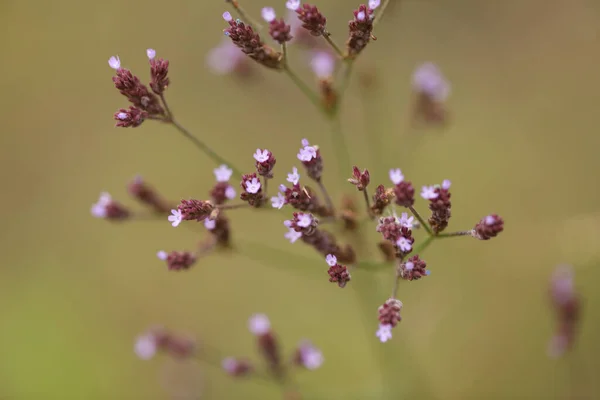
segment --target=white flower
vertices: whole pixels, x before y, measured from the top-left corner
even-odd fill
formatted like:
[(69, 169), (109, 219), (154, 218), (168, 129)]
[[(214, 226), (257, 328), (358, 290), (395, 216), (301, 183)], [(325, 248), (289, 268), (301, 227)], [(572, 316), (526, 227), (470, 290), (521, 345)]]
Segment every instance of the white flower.
[(268, 318), (265, 314), (254, 314), (249, 320), (249, 328), (250, 332), (256, 335), (262, 335), (267, 334), (270, 330), (270, 326), (271, 328), (270, 322)]
[(121, 67), (120, 58), (117, 56), (113, 56), (109, 58), (108, 63), (110, 67), (116, 70), (117, 70)]
[(320, 51), (313, 54), (311, 61), (311, 67), (315, 75), (320, 79), (326, 79), (330, 78), (333, 74), (335, 69), (335, 60), (333, 56), (329, 53), (324, 51)]
[(209, 230), (213, 230), (216, 226), (216, 222), (215, 220), (211, 220), (207, 218), (207, 219), (204, 220), (204, 224), (205, 228)]
[(267, 22), (271, 22), (276, 19), (276, 14), (274, 9), (270, 7), (264, 7), (261, 11), (262, 18)]
[(112, 201), (112, 196), (108, 193), (102, 192), (97, 203), (93, 204), (91, 210), (92, 215), (97, 218), (105, 218), (107, 213), (106, 208), (110, 205)]
[(228, 13), (227, 11), (223, 13), (222, 16), (225, 21), (228, 22), (232, 21), (233, 19), (233, 18), (229, 11)]
[(366, 16), (365, 13), (366, 12), (361, 11), (357, 14), (356, 18), (360, 21), (364, 21)]
[(151, 358), (155, 355), (157, 350), (157, 346), (156, 341), (153, 335), (149, 334), (144, 335), (140, 336), (136, 339), (134, 346), (134, 352), (139, 358), (143, 360), (147, 360)]
[(283, 236), (290, 241), (292, 243), (293, 243), (299, 239), (302, 235), (302, 233), (300, 232), (296, 232), (294, 229), (290, 228), (289, 228), (288, 232)]
[(389, 324), (380, 324), (378, 329), (376, 333), (376, 335), (383, 344), (392, 338), (392, 326)]
[(311, 342), (307, 341), (303, 341), (299, 346), (299, 351), (302, 365), (306, 368), (310, 370), (314, 370), (320, 367), (324, 361), (324, 358), (322, 352), (314, 346)]
[(404, 180), (404, 176), (401, 171), (400, 169), (390, 169), (389, 174), (390, 180), (396, 185), (400, 183)]
[(123, 112), (120, 112), (117, 114), (117, 118), (120, 120), (126, 120), (128, 118), (128, 114)]
[(446, 179), (446, 180), (443, 181), (441, 187), (446, 190), (448, 190), (451, 186), (451, 181)]
[(234, 71), (242, 63), (246, 60), (245, 54), (228, 38), (224, 38), (220, 45), (212, 49), (207, 53), (206, 60), (206, 64), (213, 73), (220, 75), (228, 74)]
[(423, 93), (438, 101), (443, 101), (450, 95), (450, 86), (449, 84), (442, 75), (438, 68), (432, 63), (424, 63), (416, 69), (413, 75), (413, 86), (416, 91)]
[(369, 0), (368, 5), (368, 7), (372, 10), (374, 10), (380, 6), (380, 0)]
[(290, 228), (292, 226), (293, 222), (292, 220), (284, 220), (283, 223), (286, 227)]
[(278, 196), (271, 197), (271, 203), (273, 208), (281, 209), (286, 203), (285, 202), (286, 200), (284, 195), (280, 192), (276, 195)]
[(414, 263), (409, 261), (405, 263), (405, 269), (409, 271), (413, 270), (414, 266)]
[(316, 146), (310, 146), (310, 145), (307, 139), (303, 139), (302, 142), (303, 148), (301, 148), (297, 156), (299, 160), (300, 160), (304, 162), (308, 162), (317, 157), (317, 151), (315, 147)]
[(436, 187), (434, 186), (423, 186), (421, 192), (421, 197), (427, 200), (437, 199), (439, 195), (436, 191)]
[(171, 211), (172, 215), (168, 216), (168, 221), (171, 222), (173, 227), (177, 227), (182, 221), (183, 220), (183, 216), (181, 211), (177, 209), (172, 209)]
[(409, 218), (407, 213), (402, 213), (400, 218), (397, 218), (398, 223), (399, 223), (404, 227), (411, 229), (413, 228), (413, 224), (414, 218), (413, 216), (410, 217)]
[(298, 217), (297, 226), (304, 228), (306, 228), (311, 225), (311, 224), (313, 220), (312, 216), (310, 214), (306, 214), (302, 213), (304, 214), (299, 214)]
[(400, 237), (397, 241), (396, 244), (401, 251), (406, 252), (410, 252), (412, 249), (412, 245), (409, 240), (404, 237)]
[(496, 221), (495, 217), (493, 215), (489, 215), (485, 217), (485, 224), (489, 226), (493, 225)]
[(256, 161), (260, 163), (267, 161), (269, 158), (270, 153), (267, 149), (263, 150), (257, 149), (253, 156)]
[(146, 53), (149, 60), (150, 60), (154, 59), (156, 55), (156, 51), (153, 49), (150, 48), (146, 50)]
[(286, 3), (286, 7), (290, 10), (296, 11), (300, 6), (301, 4), (301, 0), (288, 0)]
[(227, 165), (224, 165), (224, 164), (213, 170), (217, 182), (226, 182), (230, 179), (233, 172), (232, 169), (228, 168)]
[(245, 184), (246, 189), (248, 193), (255, 194), (260, 190), (261, 186), (261, 184), (259, 180), (255, 177), (250, 181), (246, 181)]
[(287, 181), (293, 184), (294, 185), (298, 184), (300, 177), (300, 176), (298, 173), (298, 169), (295, 167), (294, 166), (291, 174), (290, 172), (287, 176)]
[(225, 195), (227, 199), (231, 200), (235, 198), (236, 196), (236, 190), (230, 185), (226, 188), (225, 193)]
[(168, 253), (164, 251), (161, 251), (157, 252), (157, 257), (161, 260), (166, 261), (168, 257)]
[(334, 266), (337, 264), (337, 260), (336, 256), (332, 254), (328, 254), (326, 257), (326, 261), (329, 266)]

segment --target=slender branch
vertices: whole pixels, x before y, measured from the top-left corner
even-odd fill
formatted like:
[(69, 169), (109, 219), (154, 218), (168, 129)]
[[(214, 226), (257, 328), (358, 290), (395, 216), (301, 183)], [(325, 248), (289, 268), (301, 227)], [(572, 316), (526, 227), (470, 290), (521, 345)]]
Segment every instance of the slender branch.
[(428, 224), (423, 218), (416, 210), (413, 206), (408, 207), (412, 214), (416, 217), (419, 222), (424, 228), (428, 234), (428, 235), (432, 236), (433, 234), (432, 230), (431, 229)]
[(282, 60), (283, 64), (287, 67), (288, 63), (287, 44), (288, 43), (284, 42), (281, 44), (282, 58), (283, 56)]
[(246, 13), (237, 0), (226, 0), (226, 2), (230, 3), (240, 18), (246, 22), (246, 24), (250, 25), (254, 31), (260, 32), (263, 28), (262, 25), (255, 20)]
[(264, 197), (267, 198), (268, 196), (268, 183), (269, 179), (268, 177), (264, 177)]
[(346, 171), (351, 171), (350, 156), (349, 149), (346, 142), (341, 126), (341, 119), (339, 113), (336, 113), (332, 121), (332, 132), (333, 146), (336, 152), (336, 157), (338, 162), (340, 178), (343, 182)]
[(366, 203), (367, 213), (370, 217), (372, 220), (374, 216), (371, 211), (369, 196), (367, 190), (367, 188), (366, 187), (363, 191), (364, 198)]
[(338, 55), (341, 59), (345, 59), (345, 55), (338, 45), (331, 39), (331, 35), (329, 32), (325, 32), (322, 36), (334, 50)]
[(289, 67), (286, 62), (283, 68), (284, 71), (290, 78), (293, 82), (303, 93), (320, 111), (326, 112), (322, 105), (322, 104), (318, 96), (298, 77)]
[(331, 198), (322, 181), (323, 180), (318, 180), (317, 183), (320, 188), (320, 189), (324, 196), (327, 206), (334, 215), (335, 215), (335, 208)]
[(437, 237), (435, 236), (428, 236), (417, 248), (413, 249), (412, 253), (416, 255), (419, 255), (425, 251), (433, 241)]
[(373, 27), (375, 27), (379, 22), (383, 16), (386, 9), (390, 2), (390, 0), (384, 0), (380, 7), (380, 9), (375, 18), (373, 21)]
[(441, 238), (445, 238), (463, 236), (471, 236), (473, 231), (474, 230), (469, 230), (467, 231), (460, 231), (448, 233), (441, 233), (437, 235), (436, 236), (436, 237)]
[(392, 291), (391, 299), (392, 298), (396, 298), (398, 293), (399, 285), (401, 278), (401, 277), (397, 270), (400, 265), (402, 261), (403, 260), (398, 260), (397, 265), (394, 272), (395, 272), (396, 277)]
[(161, 94), (160, 98), (166, 111), (167, 115), (162, 121), (173, 126), (185, 137), (189, 140), (201, 151), (218, 164), (227, 164), (233, 171), (235, 175), (241, 178), (243, 174), (231, 163), (213, 150), (205, 143), (180, 124), (175, 118), (163, 94)]
[(351, 75), (353, 68), (352, 68), (354, 64), (353, 60), (349, 59), (346, 59), (344, 65), (345, 63), (345, 68), (341, 83), (338, 87), (338, 95), (341, 99), (343, 96), (346, 90), (349, 85)]
[(239, 203), (237, 204), (230, 204), (232, 205), (226, 204), (220, 204), (215, 207), (221, 210), (229, 210), (233, 209), (246, 208), (251, 206), (247, 203)]

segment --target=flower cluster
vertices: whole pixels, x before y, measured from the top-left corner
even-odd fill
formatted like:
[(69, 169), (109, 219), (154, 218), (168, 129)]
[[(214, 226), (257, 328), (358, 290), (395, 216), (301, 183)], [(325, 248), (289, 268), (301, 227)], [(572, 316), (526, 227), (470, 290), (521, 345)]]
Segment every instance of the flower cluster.
[[(156, 57), (156, 50), (147, 49), (151, 79), (147, 87), (129, 70), (122, 68), (119, 57), (110, 57), (109, 64), (116, 72), (113, 81), (117, 89), (132, 105), (127, 109), (120, 109), (115, 115), (118, 127), (138, 127), (146, 120), (155, 120), (171, 126), (215, 163), (215, 180), (203, 199), (187, 198), (175, 203), (167, 200), (140, 177), (128, 185), (129, 194), (150, 211), (149, 215), (129, 210), (104, 192), (91, 210), (95, 217), (116, 221), (155, 217), (176, 227), (187, 221), (203, 222), (206, 232), (206, 240), (201, 241), (195, 251), (158, 251), (157, 256), (172, 271), (187, 271), (197, 264), (200, 258), (216, 247), (226, 250), (233, 248), (230, 210), (242, 208), (288, 214), (280, 219), (287, 229), (282, 235), (292, 243), (300, 242), (313, 249), (328, 264), (327, 279), (342, 289), (351, 282), (351, 271), (385, 268), (394, 272), (392, 295), (377, 309), (379, 325), (376, 335), (382, 343), (392, 339), (392, 330), (401, 320), (402, 302), (398, 299), (399, 285), (422, 279), (430, 274), (422, 254), (433, 243), (442, 238), (465, 236), (487, 241), (504, 231), (504, 220), (495, 213), (484, 217), (471, 229), (447, 232), (451, 216), (451, 182), (445, 179), (440, 185), (422, 186), (419, 199), (412, 184), (399, 168), (389, 170), (390, 183), (373, 182), (368, 168), (362, 169), (338, 158), (340, 172), (350, 174), (348, 181), (354, 188), (352, 193), (332, 197), (324, 162), (332, 159), (304, 137), (295, 158), (300, 164), (275, 185), (270, 183), (279, 178), (274, 153), (262, 147), (248, 149), (248, 159), (253, 150), (253, 169), (245, 174), (175, 120), (166, 99), (166, 90), (170, 84), (168, 60)], [(340, 126), (340, 99), (348, 82), (338, 80), (338, 70), (343, 69), (348, 77), (355, 59), (375, 37), (373, 33), (388, 1), (370, 0), (356, 8), (348, 24), (349, 34), (344, 51), (334, 42), (327, 28), (327, 19), (316, 6), (296, 0), (287, 0), (286, 5), (291, 15), (278, 19), (273, 7), (262, 8), (262, 19), (268, 23), (268, 37), (260, 25), (246, 15), (237, 1), (228, 1), (241, 18), (224, 13), (226, 41), (210, 54), (210, 63), (222, 72), (238, 70), (247, 59), (288, 76), (329, 120)], [(431, 123), (446, 122), (445, 101), (449, 94), (449, 85), (435, 65), (428, 63), (418, 67), (413, 77), (413, 88), (416, 95), (413, 115), (416, 121)], [(267, 317), (259, 313), (250, 319), (250, 330), (256, 337), (258, 349), (272, 377), (280, 381), (288, 373), (289, 363), (285, 362), (278, 340)], [(160, 349), (183, 357), (195, 354), (193, 342), (161, 330), (152, 330), (140, 337), (135, 348), (140, 358), (149, 358)], [(316, 42), (329, 46), (328, 50), (314, 47), (310, 64), (318, 80), (316, 91), (300, 79), (288, 62), (288, 45)], [(291, 358), (292, 364), (313, 370), (323, 363), (323, 355), (309, 341), (301, 341)], [(257, 368), (249, 359), (229, 357), (222, 360), (222, 368), (231, 376), (253, 376)], [(571, 337), (573, 328), (573, 301), (561, 302), (561, 337)], [(365, 248), (370, 241), (366, 235), (380, 235), (379, 248), (384, 260), (371, 260), (372, 252)], [(418, 201), (427, 201), (429, 216), (418, 212)], [(261, 36), (280, 45), (280, 52), (264, 42)], [(341, 149), (344, 145), (344, 138), (342, 133), (334, 139)], [(364, 199), (364, 207), (353, 197), (357, 190)]]

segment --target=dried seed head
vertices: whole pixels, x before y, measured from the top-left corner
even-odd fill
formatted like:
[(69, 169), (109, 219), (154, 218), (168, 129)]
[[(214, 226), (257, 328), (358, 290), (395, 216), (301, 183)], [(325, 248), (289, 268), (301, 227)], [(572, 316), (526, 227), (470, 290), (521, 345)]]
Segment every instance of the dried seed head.
[(151, 79), (150, 86), (154, 93), (161, 95), (170, 83), (170, 79), (168, 77), (169, 61), (162, 58), (155, 59), (156, 52), (152, 49), (148, 49), (147, 52), (151, 69)]
[(496, 214), (492, 214), (485, 217), (477, 224), (472, 232), (472, 236), (478, 239), (483, 240), (488, 240), (496, 236), (503, 231), (504, 226), (504, 222), (502, 218)]
[(188, 270), (196, 261), (196, 257), (191, 253), (186, 251), (184, 252), (173, 251), (169, 253), (164, 251), (160, 251), (156, 254), (158, 258), (166, 262), (169, 270), (179, 271), (184, 270)]
[(394, 189), (387, 189), (382, 185), (378, 185), (373, 196), (373, 205), (371, 206), (371, 210), (373, 214), (378, 216), (383, 214), (385, 208), (389, 205), (391, 200), (394, 196)]
[(96, 203), (92, 205), (91, 212), (94, 217), (106, 219), (112, 221), (122, 221), (127, 219), (131, 216), (129, 210), (119, 203), (113, 200), (109, 193), (104, 192), (100, 195), (99, 199)]
[(235, 45), (251, 58), (262, 65), (269, 68), (276, 69), (283, 68), (281, 63), (282, 55), (263, 43), (259, 35), (253, 31), (252, 27), (239, 20), (234, 20), (228, 12), (223, 15), (224, 20), (229, 23), (229, 27), (224, 31), (225, 35), (229, 37)]
[(169, 221), (175, 223), (177, 218), (170, 218), (173, 217), (180, 217), (180, 220), (196, 220), (198, 223), (208, 218), (215, 207), (210, 201), (205, 201), (193, 199), (188, 200), (182, 199), (179, 205), (177, 210), (180, 214), (173, 213), (173, 215), (169, 217)]
[(222, 366), (225, 371), (231, 376), (236, 377), (241, 377), (246, 376), (252, 373), (254, 369), (250, 361), (243, 359), (238, 359), (231, 357), (222, 360)]
[(354, 19), (349, 22), (349, 38), (347, 42), (347, 49), (348, 57), (353, 58), (357, 56), (366, 46), (372, 38), (373, 22), (374, 15), (372, 9), (363, 4), (358, 9), (354, 11)]
[(114, 114), (114, 119), (117, 121), (115, 125), (117, 127), (137, 127), (141, 125), (148, 116), (148, 113), (134, 106), (131, 106), (127, 109), (120, 108), (119, 111)]
[(121, 68), (116, 70), (116, 74), (112, 79), (117, 89), (137, 108), (145, 112), (151, 116), (164, 116), (164, 110), (160, 104), (157, 96), (149, 91), (147, 87), (141, 83), (138, 77), (133, 75), (129, 70)]
[(324, 362), (324, 358), (322, 352), (317, 348), (308, 340), (303, 340), (298, 344), (294, 357), (294, 363), (299, 366), (303, 367), (309, 370), (314, 370), (319, 368)]

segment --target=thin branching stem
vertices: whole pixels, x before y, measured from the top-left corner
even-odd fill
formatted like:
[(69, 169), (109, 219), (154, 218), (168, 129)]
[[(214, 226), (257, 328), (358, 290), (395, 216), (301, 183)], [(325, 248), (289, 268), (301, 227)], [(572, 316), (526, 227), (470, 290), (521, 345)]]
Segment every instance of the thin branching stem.
[(237, 203), (239, 204), (234, 204), (228, 205), (230, 204), (224, 204), (218, 205), (215, 207), (221, 210), (229, 210), (233, 209), (246, 208), (251, 206), (247, 203)]
[(384, 0), (380, 7), (379, 11), (375, 17), (375, 18), (373, 21), (373, 27), (375, 27), (380, 21), (383, 16), (386, 9), (390, 2), (390, 0)]
[(374, 217), (374, 216), (371, 210), (370, 201), (368, 193), (367, 188), (364, 188), (363, 193), (366, 204), (366, 207), (367, 213), (372, 220)]
[(468, 230), (466, 231), (461, 231), (446, 233), (441, 233), (437, 235), (436, 236), (436, 237), (441, 238), (445, 238), (463, 236), (470, 236), (473, 234), (473, 230)]
[(317, 183), (325, 199), (327, 206), (331, 212), (335, 215), (335, 208), (332, 200), (325, 186), (322, 181), (323, 180), (318, 180)]
[(430, 236), (434, 235), (433, 234), (433, 233), (427, 222), (424, 219), (417, 211), (413, 206), (408, 207), (412, 214), (416, 217), (419, 222)]
[(413, 250), (413, 254), (418, 255), (419, 255), (425, 251), (437, 237), (435, 236), (429, 236), (417, 247)]
[(341, 180), (343, 181), (344, 177), (347, 172), (351, 171), (350, 156), (349, 149), (342, 130), (341, 123), (341, 118), (338, 112), (333, 117), (331, 124), (332, 128), (332, 134), (333, 146), (336, 152), (336, 156), (338, 163), (339, 172)]
[(345, 59), (345, 55), (339, 46), (331, 39), (331, 35), (329, 32), (325, 32), (322, 36), (327, 42), (334, 50), (341, 59)]
[(163, 104), (167, 114), (166, 118), (162, 119), (163, 122), (168, 123), (175, 127), (181, 134), (189, 140), (201, 151), (218, 164), (225, 164), (229, 166), (237, 177), (241, 178), (242, 174), (240, 170), (236, 168), (233, 164), (221, 156), (213, 150), (205, 143), (197, 137), (195, 136), (175, 119), (173, 114), (163, 94), (161, 94), (160, 98)]
[(283, 68), (283, 69), (286, 74), (293, 82), (303, 93), (319, 110), (325, 112), (322, 104), (320, 100), (316, 94), (292, 71), (286, 63)]

